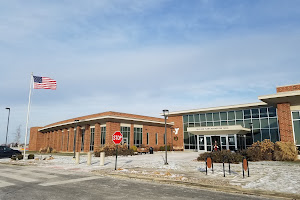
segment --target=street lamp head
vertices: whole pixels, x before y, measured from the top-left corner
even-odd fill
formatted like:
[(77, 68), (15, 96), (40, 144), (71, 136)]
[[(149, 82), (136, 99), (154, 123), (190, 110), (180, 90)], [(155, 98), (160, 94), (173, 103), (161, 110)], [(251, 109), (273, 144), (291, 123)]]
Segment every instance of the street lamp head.
[(249, 123), (251, 129), (253, 127), (253, 123)]
[(6, 109), (10, 110), (10, 108), (8, 106)]
[(169, 110), (165, 109), (163, 111), (163, 115), (166, 116), (170, 115), (169, 114)]

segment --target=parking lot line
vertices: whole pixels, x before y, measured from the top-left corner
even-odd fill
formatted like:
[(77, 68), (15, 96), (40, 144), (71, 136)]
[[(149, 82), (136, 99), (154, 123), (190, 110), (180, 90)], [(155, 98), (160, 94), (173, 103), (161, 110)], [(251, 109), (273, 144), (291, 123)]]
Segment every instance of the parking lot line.
[(102, 178), (103, 177), (95, 176), (90, 176), (92, 177), (87, 177), (75, 179), (72, 179), (64, 181), (51, 182), (47, 183), (42, 183), (38, 185), (44, 186), (47, 186), (58, 185), (72, 183), (84, 181), (98, 179)]
[(0, 188), (3, 187), (5, 187), (15, 185), (15, 184), (4, 181), (0, 180)]
[(0, 176), (8, 178), (13, 179), (24, 182), (34, 182), (38, 180), (30, 178), (29, 178), (22, 176), (18, 174), (14, 174), (16, 173), (12, 174), (3, 172), (1, 173), (0, 171)]

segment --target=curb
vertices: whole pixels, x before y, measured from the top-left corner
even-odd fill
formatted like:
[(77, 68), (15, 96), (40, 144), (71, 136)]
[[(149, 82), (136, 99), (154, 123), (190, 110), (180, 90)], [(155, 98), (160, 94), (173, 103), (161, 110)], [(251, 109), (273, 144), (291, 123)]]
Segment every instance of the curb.
[[(246, 189), (237, 187), (229, 186), (224, 186), (214, 185), (214, 186), (206, 184), (191, 182), (175, 180), (166, 179), (160, 178), (156, 178), (144, 176), (133, 175), (129, 174), (124, 174), (108, 173), (106, 174), (101, 174), (101, 175), (105, 176), (116, 177), (114, 178), (136, 179), (153, 182), (156, 182), (166, 184), (167, 184), (190, 187), (198, 189), (210, 190), (215, 191), (229, 193), (243, 195), (241, 194), (247, 195), (263, 197), (269, 198), (284, 199), (300, 199), (300, 195), (296, 194), (288, 193), (281, 193), (277, 192), (260, 190)], [(98, 174), (100, 173), (95, 172), (94, 173)]]

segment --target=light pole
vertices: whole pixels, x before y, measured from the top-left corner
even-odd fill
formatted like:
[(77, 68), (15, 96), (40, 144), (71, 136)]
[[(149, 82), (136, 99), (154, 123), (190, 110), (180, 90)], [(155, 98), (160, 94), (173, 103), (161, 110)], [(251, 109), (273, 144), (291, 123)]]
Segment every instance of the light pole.
[(10, 113), (10, 108), (9, 107), (5, 108), (8, 109), (9, 113), (8, 111), (8, 117), (7, 128), (6, 137), (6, 141), (5, 145), (7, 146), (8, 132), (9, 123)]
[(75, 158), (75, 151), (76, 141), (77, 129), (77, 125), (79, 121), (80, 120), (74, 120), (75, 124), (75, 129), (74, 133), (75, 131), (74, 136), (74, 144), (73, 148), (74, 154), (73, 158)]
[(254, 143), (254, 139), (253, 130), (253, 123), (249, 123), (251, 131), (253, 143)]
[(169, 110), (165, 109), (163, 110), (163, 114), (165, 121), (165, 165), (168, 165), (167, 158), (167, 134), (166, 121), (169, 114)]

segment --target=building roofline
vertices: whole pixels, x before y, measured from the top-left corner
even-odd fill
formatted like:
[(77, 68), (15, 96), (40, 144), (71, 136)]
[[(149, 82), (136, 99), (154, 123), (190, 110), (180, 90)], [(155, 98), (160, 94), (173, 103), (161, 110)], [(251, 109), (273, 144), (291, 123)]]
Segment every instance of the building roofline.
[[(38, 131), (44, 131), (46, 130), (55, 128), (65, 126), (72, 125), (89, 122), (91, 121), (104, 120), (112, 119), (117, 120), (124, 120), (136, 122), (141, 122), (155, 124), (163, 125), (166, 124), (162, 121), (159, 121), (143, 119), (128, 117), (119, 116), (109, 115), (104, 115), (106, 116), (102, 116), (91, 118), (84, 119), (77, 121), (79, 122), (74, 122), (74, 121), (57, 124), (56, 124), (49, 126), (44, 127), (39, 129)], [(167, 123), (167, 125), (174, 125), (174, 123)], [(75, 117), (74, 119), (76, 119)]]
[(285, 87), (291, 86), (295, 86), (300, 85), (300, 83), (296, 84), (292, 84), (286, 85), (276, 86), (276, 88)]
[[(224, 106), (213, 107), (205, 108), (196, 109), (188, 110), (179, 111), (169, 112), (169, 116), (173, 116), (186, 114), (197, 113), (213, 111), (219, 111), (235, 109), (248, 108), (256, 107), (267, 106), (268, 104), (264, 102), (256, 102), (254, 103), (240, 104)], [(163, 115), (162, 113), (161, 115)]]
[(287, 103), (288, 102), (292, 104), (294, 104), (299, 105), (300, 101), (300, 90), (296, 90), (294, 91), (280, 92), (273, 94), (258, 96), (258, 99), (269, 104)]

